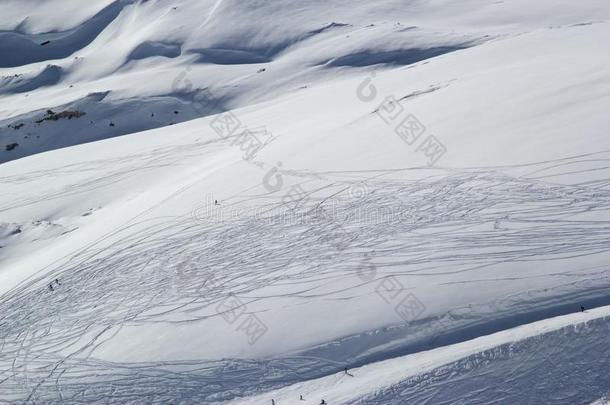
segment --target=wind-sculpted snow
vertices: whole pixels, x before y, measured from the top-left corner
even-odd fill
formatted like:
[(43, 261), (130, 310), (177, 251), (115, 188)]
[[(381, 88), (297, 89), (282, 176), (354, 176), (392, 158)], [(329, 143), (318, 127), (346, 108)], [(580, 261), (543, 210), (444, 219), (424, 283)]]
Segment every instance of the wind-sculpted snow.
[(159, 56), (169, 58), (174, 58), (180, 55), (181, 51), (180, 46), (175, 44), (169, 44), (158, 42), (144, 42), (135, 48), (131, 53), (127, 59), (142, 59)]
[(7, 93), (24, 93), (32, 91), (42, 87), (56, 84), (60, 81), (62, 74), (62, 68), (55, 65), (47, 65), (42, 71), (33, 76), (17, 76), (3, 77), (0, 83), (0, 94)]
[(65, 58), (90, 44), (119, 14), (126, 5), (133, 4), (133, 0), (117, 0), (106, 7), (90, 19), (74, 29), (64, 32), (54, 32), (31, 35), (15, 32), (0, 32), (0, 68), (14, 67), (42, 61)]
[[(332, 353), (312, 348), (293, 355), (277, 354), (273, 359), (247, 360), (209, 360), (139, 364), (115, 364), (96, 359), (94, 350), (113, 339), (124, 328), (160, 323), (189, 325), (222, 316), (218, 305), (230, 295), (238, 296), (247, 306), (275, 298), (273, 287), (290, 285), (294, 295), (306, 304), (321, 294), (316, 286), (338, 278), (346, 280), (341, 290), (324, 290), (326, 298), (373, 283), (388, 276), (400, 277), (412, 274), (443, 277), (455, 272), (467, 272), (501, 263), (516, 263), (543, 257), (549, 260), (607, 252), (610, 241), (610, 224), (604, 220), (577, 219), (580, 215), (610, 211), (610, 191), (604, 190), (605, 178), (597, 182), (567, 185), (535, 179), (552, 170), (553, 176), (565, 176), (588, 161), (589, 170), (607, 170), (604, 154), (522, 167), (460, 170), (417, 169), (429, 174), (410, 181), (402, 170), (371, 173), (316, 173), (285, 170), (284, 175), (311, 191), (290, 208), (286, 200), (264, 190), (242, 192), (216, 206), (207, 203), (194, 207), (192, 216), (152, 220), (133, 224), (116, 232), (117, 242), (105, 247), (93, 245), (70, 258), (66, 263), (11, 290), (0, 299), (1, 354), (0, 396), (17, 400), (88, 402), (109, 398), (121, 403), (144, 397), (154, 402), (185, 398), (194, 402), (218, 400), (283, 386), (336, 371), (360, 354), (336, 349), (342, 345), (338, 341)], [(346, 341), (362, 353), (371, 352), (395, 338), (392, 334), (379, 330), (376, 340)], [(369, 278), (362, 275), (362, 266), (372, 252), (385, 258)], [(438, 330), (425, 328), (430, 319), (411, 322), (430, 339)], [(510, 300), (495, 302), (497, 311), (510, 310)], [(511, 171), (529, 172), (526, 176), (509, 175)], [(224, 216), (231, 209), (241, 210), (238, 215)], [(597, 275), (608, 278), (602, 269)], [(482, 314), (469, 313), (469, 319)], [(180, 153), (197, 153), (185, 149)]]
[(454, 46), (445, 46), (433, 47), (426, 49), (403, 49), (386, 51), (368, 50), (364, 50), (332, 59), (326, 63), (326, 66), (341, 67), (349, 66), (354, 67), (362, 67), (379, 64), (398, 65), (410, 65), (428, 59), (464, 49), (472, 45), (466, 44), (459, 44)]

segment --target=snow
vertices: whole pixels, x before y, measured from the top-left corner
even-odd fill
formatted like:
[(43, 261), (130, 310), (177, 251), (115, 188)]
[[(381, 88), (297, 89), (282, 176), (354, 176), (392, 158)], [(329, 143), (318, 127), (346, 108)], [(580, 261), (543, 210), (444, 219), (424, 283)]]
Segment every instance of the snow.
[(233, 404), (271, 403), (272, 398), (276, 404), (319, 404), (323, 398), (328, 404), (349, 403), (368, 403), (401, 404), (407, 401), (443, 403), (487, 403), (499, 399), (511, 403), (541, 403), (549, 401), (555, 404), (586, 403), (598, 393), (605, 394), (608, 390), (604, 376), (607, 376), (610, 358), (605, 349), (609, 324), (610, 307), (602, 307), (585, 313), (568, 315), (537, 322), (456, 344), (351, 369), (330, 376), (293, 385), (257, 396), (227, 402)]
[[(566, 335), (586, 342), (599, 369), (578, 366), (596, 385), (584, 391), (555, 375), (539, 394), (541, 403), (565, 386), (556, 403), (591, 403), (607, 396), (609, 387), (596, 379), (607, 369), (604, 356), (593, 356), (603, 342), (609, 282), (610, 139), (606, 135), (610, 99), (609, 4), (605, 1), (411, 1), (162, 1), (26, 1), (5, 1), (0, 7), (0, 396), (10, 401), (60, 402), (194, 402), (291, 400), (302, 390), (308, 401), (384, 403), (425, 402), (426, 381), (433, 381), (445, 402), (475, 402), (459, 384), (466, 379), (484, 402), (502, 401), (504, 395), (521, 404), (529, 374), (539, 359), (530, 344), (535, 339), (566, 344)], [(251, 155), (240, 137), (246, 127), (266, 144)], [(488, 375), (514, 377), (514, 383), (503, 393), (497, 380), (484, 378)], [(570, 344), (562, 364), (572, 364), (583, 351)], [(507, 372), (522, 362), (529, 372), (516, 375)], [(352, 380), (340, 375), (345, 365), (359, 375)], [(481, 364), (480, 353), (498, 355)], [(504, 353), (514, 343), (518, 354)], [(478, 364), (473, 373), (463, 362)], [(594, 310), (577, 314), (581, 305)]]

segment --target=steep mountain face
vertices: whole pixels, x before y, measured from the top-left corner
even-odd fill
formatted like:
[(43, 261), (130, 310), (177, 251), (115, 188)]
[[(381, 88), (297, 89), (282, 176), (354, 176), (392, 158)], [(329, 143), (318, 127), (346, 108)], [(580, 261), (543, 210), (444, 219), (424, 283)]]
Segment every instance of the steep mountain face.
[[(605, 135), (610, 123), (610, 4), (601, 0), (584, 1), (390, 0), (377, 1), (93, 0), (85, 3), (73, 0), (3, 0), (0, 9), (0, 398), (30, 402), (162, 402), (183, 400), (200, 403), (235, 400), (276, 390), (294, 395), (304, 380), (322, 378), (308, 386), (309, 393), (329, 392), (327, 375), (436, 348), (454, 345), (531, 322), (609, 303), (610, 138)], [(396, 388), (377, 392), (382, 381), (372, 381), (356, 396), (335, 396), (342, 402), (397, 403), (423, 400), (411, 373)], [(557, 404), (599, 400), (610, 388), (599, 385), (589, 391), (571, 389), (569, 382), (556, 377), (567, 393)], [(606, 324), (604, 312), (583, 338), (598, 348)], [(491, 367), (500, 374), (527, 355), (513, 356), (501, 357)], [(440, 379), (447, 404), (460, 379)], [(452, 371), (462, 360), (449, 356), (440, 358)], [(487, 402), (503, 394), (490, 389)], [(472, 384), (494, 384), (478, 376)], [(519, 374), (512, 393), (526, 380)], [(567, 340), (568, 332), (552, 338)]]

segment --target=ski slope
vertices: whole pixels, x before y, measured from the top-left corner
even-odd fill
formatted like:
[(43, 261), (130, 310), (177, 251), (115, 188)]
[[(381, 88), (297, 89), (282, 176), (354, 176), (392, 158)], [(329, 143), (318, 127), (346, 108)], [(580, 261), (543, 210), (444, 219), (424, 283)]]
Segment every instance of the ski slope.
[[(604, 0), (528, 2), (524, 0), (318, 1), (94, 0), (84, 4), (71, 0), (4, 0), (0, 10), (0, 401), (43, 403), (202, 403), (291, 401), (302, 393), (310, 403), (382, 403), (590, 403), (607, 398), (606, 313), (610, 300), (610, 139), (605, 132), (610, 123), (610, 6)], [(566, 347), (558, 364), (533, 392), (527, 387), (547, 348)], [(344, 366), (368, 379), (344, 383)], [(588, 381), (578, 385), (568, 368)], [(596, 310), (578, 314), (581, 305)]]
[(426, 403), (443, 404), (466, 403), (476, 404), (493, 403), (499, 400), (505, 403), (548, 403), (559, 404), (592, 403), (608, 395), (607, 378), (610, 362), (607, 344), (610, 308), (603, 307), (581, 314), (568, 315), (537, 322), (460, 343), (389, 360), (334, 374), (320, 379), (308, 381), (260, 395), (229, 402), (233, 404), (271, 403), (272, 398), (278, 404), (319, 404), (322, 399), (331, 404), (343, 403), (358, 404), (378, 403), (385, 404)]

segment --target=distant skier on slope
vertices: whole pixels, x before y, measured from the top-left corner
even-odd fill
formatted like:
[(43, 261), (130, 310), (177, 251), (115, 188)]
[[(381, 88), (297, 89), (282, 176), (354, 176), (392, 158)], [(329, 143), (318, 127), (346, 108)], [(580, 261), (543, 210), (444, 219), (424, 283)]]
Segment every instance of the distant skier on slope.
[(581, 307), (581, 312), (585, 312), (585, 307), (581, 305), (581, 306), (580, 309)]
[(49, 285), (49, 287), (50, 291), (54, 291), (53, 285), (54, 283), (58, 286), (60, 286), (61, 285), (58, 279), (56, 279), (52, 281)]

